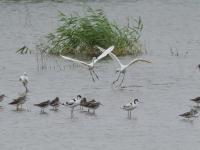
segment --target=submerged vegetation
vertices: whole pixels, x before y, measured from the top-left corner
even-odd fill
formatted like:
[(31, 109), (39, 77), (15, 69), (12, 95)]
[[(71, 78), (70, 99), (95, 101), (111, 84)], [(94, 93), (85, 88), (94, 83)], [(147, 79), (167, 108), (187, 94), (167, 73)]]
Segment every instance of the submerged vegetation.
[(141, 46), (139, 40), (140, 36), (143, 26), (141, 19), (136, 20), (136, 26), (130, 25), (129, 20), (126, 26), (121, 27), (114, 22), (110, 22), (101, 9), (95, 10), (88, 8), (85, 16), (74, 15), (68, 16), (62, 13), (59, 14), (61, 24), (54, 33), (48, 34), (47, 39), (48, 42), (46, 43), (44, 48), (46, 53), (55, 55), (62, 54), (82, 55), (87, 56), (92, 56), (96, 55), (96, 45), (101, 47), (106, 48), (112, 45), (116, 46), (115, 47), (114, 53), (119, 56), (129, 54), (137, 55), (137, 54), (141, 53)]

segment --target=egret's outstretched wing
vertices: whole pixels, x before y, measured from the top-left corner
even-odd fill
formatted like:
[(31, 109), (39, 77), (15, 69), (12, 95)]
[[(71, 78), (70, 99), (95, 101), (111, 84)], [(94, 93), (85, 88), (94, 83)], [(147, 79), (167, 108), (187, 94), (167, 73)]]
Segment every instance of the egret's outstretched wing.
[(106, 56), (111, 53), (114, 48), (114, 46), (109, 47), (107, 50), (105, 50), (99, 57), (98, 55), (97, 59), (94, 60), (94, 64), (98, 61)]
[(61, 55), (60, 54), (61, 57), (69, 61), (70, 61), (82, 64), (86, 66), (89, 66), (89, 64), (85, 63), (85, 62), (74, 59)]
[[(118, 62), (121, 67), (122, 65), (120, 61), (117, 57), (116, 55), (111, 52), (112, 53), (109, 53), (110, 56), (114, 61)], [(105, 49), (98, 46), (97, 47), (102, 53), (103, 51), (104, 53)]]
[(128, 67), (135, 63), (139, 62), (139, 61), (148, 63), (152, 63), (151, 62), (140, 58), (137, 58), (133, 60), (126, 66)]

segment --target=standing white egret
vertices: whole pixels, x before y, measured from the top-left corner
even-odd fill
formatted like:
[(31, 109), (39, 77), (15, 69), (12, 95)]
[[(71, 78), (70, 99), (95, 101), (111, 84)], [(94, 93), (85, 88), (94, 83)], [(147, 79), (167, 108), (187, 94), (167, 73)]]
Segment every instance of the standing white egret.
[(128, 118), (131, 118), (131, 111), (134, 110), (137, 106), (139, 101), (140, 100), (136, 99), (134, 101), (120, 107), (123, 109), (127, 111), (128, 111)]
[[(110, 57), (117, 62), (118, 62), (119, 66), (120, 64), (120, 69), (119, 67), (116, 71), (117, 74), (119, 72), (118, 78), (114, 81), (113, 82), (114, 85), (119, 79), (122, 73), (123, 75), (123, 77), (120, 84), (119, 83), (120, 87), (122, 83), (123, 83), (126, 72), (128, 67), (135, 63), (139, 62), (140, 61), (148, 63), (152, 63), (151, 62), (140, 58), (133, 59), (130, 63), (126, 64), (127, 65), (122, 64), (116, 55), (112, 53), (109, 53)], [(102, 48), (97, 46), (98, 49), (102, 52), (103, 52), (106, 50)]]
[(96, 58), (97, 57), (93, 57), (92, 61), (91, 63), (87, 63), (79, 60), (73, 59), (69, 57), (63, 56), (62, 55), (60, 56), (67, 60), (74, 62), (79, 63), (85, 66), (87, 66), (90, 72), (90, 74), (92, 78), (93, 81), (95, 81), (93, 75), (94, 74), (98, 80), (99, 78), (95, 71), (94, 70), (94, 66), (96, 62), (97, 62), (108, 55), (110, 53), (111, 53), (114, 48), (114, 46), (112, 46), (110, 47), (101, 54), (101, 55)]
[(24, 73), (21, 77), (20, 75), (19, 81), (22, 82), (22, 83), (26, 90), (27, 93), (28, 91), (28, 87), (27, 89), (28, 81), (28, 76), (26, 72), (24, 72)]

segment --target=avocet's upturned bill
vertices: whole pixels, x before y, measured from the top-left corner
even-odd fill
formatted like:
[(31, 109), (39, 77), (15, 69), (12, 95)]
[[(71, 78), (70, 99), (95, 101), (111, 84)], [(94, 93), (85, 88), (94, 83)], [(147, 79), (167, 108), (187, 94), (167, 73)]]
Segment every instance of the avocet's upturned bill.
[(98, 80), (99, 78), (95, 71), (94, 70), (94, 66), (96, 62), (97, 64), (97, 62), (105, 57), (110, 53), (111, 53), (114, 48), (114, 46), (109, 47), (107, 50), (106, 50), (99, 56), (97, 58), (95, 57), (94, 56), (91, 63), (86, 63), (86, 62), (74, 59), (72, 59), (72, 58), (61, 55), (60, 56), (65, 59), (69, 61), (75, 62), (83, 65), (88, 67), (89, 71), (90, 71), (90, 75), (91, 75), (93, 81), (95, 81), (94, 76), (93, 78), (93, 74), (95, 75)]
[(128, 118), (131, 118), (131, 111), (135, 109), (135, 107), (136, 109), (139, 101), (138, 99), (134, 99), (134, 101), (120, 107), (123, 109), (127, 111), (128, 113)]
[(27, 89), (28, 81), (28, 76), (26, 72), (24, 72), (24, 73), (21, 77), (20, 75), (19, 81), (22, 82), (22, 83), (26, 90), (27, 93), (28, 91), (28, 87)]
[[(129, 63), (125, 65), (121, 63), (117, 56), (115, 54), (111, 53), (109, 53), (110, 57), (120, 65), (120, 69), (119, 67), (116, 71), (117, 74), (119, 72), (118, 78), (114, 81), (113, 82), (114, 85), (119, 79), (122, 73), (123, 75), (123, 77), (120, 84), (119, 83), (120, 87), (122, 83), (123, 83), (126, 72), (128, 67), (136, 63), (142, 61), (140, 62), (152, 63), (149, 61), (145, 60), (141, 58), (138, 58), (134, 59)], [(97, 47), (102, 53), (103, 51), (104, 53), (105, 49), (98, 46)]]

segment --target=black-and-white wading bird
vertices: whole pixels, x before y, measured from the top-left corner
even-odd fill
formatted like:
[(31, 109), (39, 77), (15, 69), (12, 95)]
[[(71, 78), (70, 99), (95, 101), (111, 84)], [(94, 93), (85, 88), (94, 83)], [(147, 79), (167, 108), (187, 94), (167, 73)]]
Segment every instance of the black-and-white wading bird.
[(188, 119), (194, 117), (198, 117), (195, 115), (199, 112), (197, 110), (193, 109), (192, 108), (189, 112), (185, 112), (185, 113), (178, 115), (180, 116)]
[[(119, 64), (120, 68), (116, 69), (116, 73), (120, 72), (119, 73), (119, 74), (116, 80), (114, 81), (113, 82), (114, 85), (119, 79), (122, 73), (123, 75), (122, 79), (119, 85), (120, 86), (121, 86), (124, 80), (125, 75), (127, 71), (127, 68), (136, 63), (142, 61), (140, 62), (152, 63), (149, 61), (145, 60), (141, 58), (138, 58), (134, 59), (129, 63), (125, 65), (121, 63), (121, 62), (116, 55), (111, 52), (110, 54), (109, 52), (110, 57)], [(96, 47), (102, 52), (106, 51), (105, 50), (105, 49), (98, 46)]]
[[(18, 111), (19, 110), (22, 110), (22, 106), (26, 101), (26, 93), (22, 93), (18, 98), (14, 99), (13, 100), (13, 101), (8, 104), (16, 106), (16, 110)], [(19, 109), (19, 106), (21, 106), (21, 108)]]
[(44, 109), (48, 107), (49, 106), (51, 101), (49, 100), (36, 104), (33, 105), (41, 108), (41, 113), (44, 113)]
[(200, 105), (200, 97), (195, 97), (197, 98), (189, 99), (192, 101), (196, 103), (198, 108), (199, 106), (200, 108), (199, 103)]
[(137, 106), (140, 101), (138, 99), (134, 99), (134, 101), (126, 104), (120, 107), (123, 109), (127, 111), (128, 113), (128, 118), (131, 118), (131, 111), (135, 109), (136, 107), (137, 109)]
[(110, 53), (111, 53), (114, 48), (114, 46), (109, 47), (107, 50), (106, 50), (99, 56), (97, 58), (95, 57), (94, 56), (91, 63), (87, 63), (83, 61), (78, 60), (70, 58), (71, 57), (62, 56), (61, 54), (61, 57), (69, 61), (75, 62), (83, 65), (87, 67), (88, 67), (89, 71), (93, 81), (95, 81), (93, 74), (94, 75), (95, 75), (98, 80), (99, 78), (94, 69), (95, 65), (97, 62), (105, 57)]
[(28, 86), (27, 88), (28, 84), (29, 79), (28, 81), (28, 76), (26, 72), (24, 72), (24, 73), (21, 77), (20, 75), (19, 81), (22, 82), (22, 83), (26, 90), (27, 93), (28, 91)]
[(81, 95), (77, 95), (77, 98), (73, 98), (72, 100), (66, 101), (66, 103), (62, 105), (69, 107), (71, 110), (71, 119), (73, 116), (74, 108), (80, 105), (81, 101)]
[(56, 110), (54, 111), (58, 110), (58, 108), (60, 105), (61, 104), (59, 98), (57, 96), (55, 99), (50, 102), (50, 106), (54, 107), (53, 108), (53, 110)]

